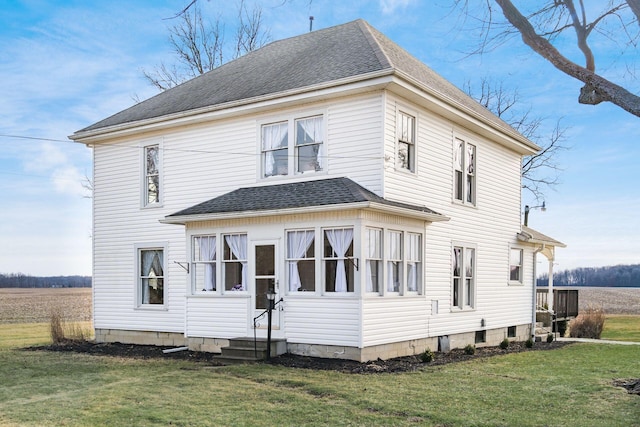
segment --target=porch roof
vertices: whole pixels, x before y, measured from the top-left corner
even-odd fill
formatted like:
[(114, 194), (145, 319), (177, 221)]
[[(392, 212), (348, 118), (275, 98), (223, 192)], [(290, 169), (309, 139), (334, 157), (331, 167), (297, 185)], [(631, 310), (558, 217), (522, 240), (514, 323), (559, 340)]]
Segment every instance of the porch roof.
[(546, 235), (527, 226), (522, 225), (522, 230), (517, 236), (519, 240), (527, 243), (548, 245), (550, 246), (563, 248), (567, 245)]
[(449, 218), (424, 206), (388, 200), (370, 191), (346, 177), (333, 178), (289, 183), (241, 188), (235, 190), (167, 216), (160, 222), (174, 224), (185, 224), (191, 222), (217, 219), (273, 215), (277, 214), (357, 208), (378, 210), (403, 216), (413, 217), (432, 222), (437, 221), (445, 221)]

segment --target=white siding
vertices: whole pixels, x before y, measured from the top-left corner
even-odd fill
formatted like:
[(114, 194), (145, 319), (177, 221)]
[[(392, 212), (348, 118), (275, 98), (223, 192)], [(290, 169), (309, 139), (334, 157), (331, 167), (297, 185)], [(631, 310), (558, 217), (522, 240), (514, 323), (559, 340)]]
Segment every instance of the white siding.
[(332, 296), (321, 298), (288, 298), (285, 307), (285, 319), (286, 337), (289, 342), (315, 344), (338, 345), (358, 347), (360, 338), (360, 301), (353, 296), (342, 298)]

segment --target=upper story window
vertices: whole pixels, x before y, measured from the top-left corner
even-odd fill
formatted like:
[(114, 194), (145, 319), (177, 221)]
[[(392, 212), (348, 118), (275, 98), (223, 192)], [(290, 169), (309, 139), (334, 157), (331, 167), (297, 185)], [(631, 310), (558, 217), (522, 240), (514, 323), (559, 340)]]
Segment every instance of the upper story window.
[(324, 124), (323, 116), (316, 116), (263, 125), (261, 129), (261, 149), (262, 177), (281, 176), (321, 171), (325, 168), (323, 164)]
[(153, 247), (155, 248), (139, 248), (137, 252), (138, 260), (138, 278), (139, 296), (138, 305), (160, 305), (164, 304), (165, 295), (164, 278), (164, 248)]
[(453, 296), (452, 305), (461, 309), (474, 307), (475, 283), (475, 248), (458, 246), (454, 246), (452, 257), (453, 270), (452, 274), (453, 278), (452, 291)]
[(460, 139), (454, 138), (454, 198), (462, 203), (475, 205), (476, 201), (476, 146)]
[(518, 248), (510, 248), (510, 275), (509, 279), (511, 282), (522, 283), (523, 281), (523, 250)]
[(399, 112), (397, 122), (398, 144), (397, 148), (398, 152), (398, 159), (399, 167), (411, 171), (415, 171), (415, 117), (414, 117), (403, 112)]
[(160, 183), (160, 148), (158, 144), (146, 146), (144, 148), (144, 181), (143, 185), (144, 191), (143, 198), (144, 196), (144, 206), (154, 205), (160, 203), (161, 190)]

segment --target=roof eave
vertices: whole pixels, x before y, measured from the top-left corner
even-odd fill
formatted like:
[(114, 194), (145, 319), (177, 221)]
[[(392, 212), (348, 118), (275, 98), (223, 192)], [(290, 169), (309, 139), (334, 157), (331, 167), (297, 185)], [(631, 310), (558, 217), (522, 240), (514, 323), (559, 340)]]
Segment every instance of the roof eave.
[(244, 218), (249, 218), (264, 217), (282, 215), (291, 215), (315, 212), (328, 212), (352, 209), (369, 209), (395, 215), (417, 219), (429, 222), (449, 221), (449, 218), (443, 215), (435, 213), (420, 211), (412, 209), (387, 205), (380, 203), (365, 201), (366, 202), (349, 203), (295, 208), (232, 212), (201, 214), (168, 216), (158, 221), (164, 224), (185, 225), (189, 223)]
[(275, 103), (279, 106), (296, 103), (302, 100), (321, 99), (333, 96), (339, 88), (341, 96), (383, 89), (392, 81), (394, 69), (386, 69), (290, 90), (199, 108), (166, 115), (83, 131), (79, 131), (67, 137), (76, 142), (83, 143), (87, 145), (118, 137), (208, 121), (272, 108)]
[(531, 236), (528, 232), (523, 231), (517, 234), (518, 241), (519, 240), (526, 243), (551, 246), (555, 247), (566, 248), (566, 244), (556, 240), (550, 240), (536, 239)]

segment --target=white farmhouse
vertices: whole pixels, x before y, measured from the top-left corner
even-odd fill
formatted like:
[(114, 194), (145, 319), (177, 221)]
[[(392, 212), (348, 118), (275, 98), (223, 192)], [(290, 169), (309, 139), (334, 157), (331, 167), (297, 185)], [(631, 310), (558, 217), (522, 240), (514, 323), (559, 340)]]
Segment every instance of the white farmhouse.
[(94, 255), (93, 278), (94, 323), (97, 341), (182, 346), (197, 350), (222, 352), (239, 338), (267, 336), (265, 293), (272, 290), (278, 302), (272, 318), (272, 339), (279, 342), (277, 351), (364, 361), (469, 345), (494, 345), (506, 338), (523, 340), (531, 337), (535, 314), (535, 254), (560, 244), (540, 234), (523, 233), (521, 222), (521, 159), (539, 148), (361, 19), (346, 24), (278, 41), (76, 132), (70, 138), (94, 149)]

